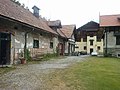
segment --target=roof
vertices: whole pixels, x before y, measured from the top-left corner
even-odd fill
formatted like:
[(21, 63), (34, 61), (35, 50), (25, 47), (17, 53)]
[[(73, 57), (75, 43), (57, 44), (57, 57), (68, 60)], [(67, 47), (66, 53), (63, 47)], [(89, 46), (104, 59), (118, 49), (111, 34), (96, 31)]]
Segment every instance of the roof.
[(62, 29), (61, 27), (60, 29), (64, 35), (68, 38), (71, 38), (72, 35), (74, 30), (75, 30), (76, 26), (74, 25), (62, 25)]
[(82, 26), (77, 29), (79, 31), (80, 30), (82, 30), (85, 31), (83, 30), (88, 31), (97, 31), (99, 27), (99, 24), (97, 22), (91, 21)]
[(120, 14), (116, 14), (118, 15), (104, 15), (100, 16), (100, 27), (104, 27), (113, 26), (120, 26)]
[(67, 38), (65, 34), (60, 30), (62, 29), (57, 29), (57, 32), (61, 37), (66, 38)]
[(47, 22), (50, 27), (59, 27), (57, 28), (61, 27), (61, 21), (59, 20), (55, 20), (57, 21), (49, 21)]
[(41, 29), (54, 34), (58, 34), (50, 28), (44, 21), (41, 20), (43, 19), (39, 19), (34, 16), (31, 12), (16, 4), (10, 0), (0, 0), (0, 16), (8, 17), (9, 18), (20, 22), (23, 23), (27, 24), (34, 27)]

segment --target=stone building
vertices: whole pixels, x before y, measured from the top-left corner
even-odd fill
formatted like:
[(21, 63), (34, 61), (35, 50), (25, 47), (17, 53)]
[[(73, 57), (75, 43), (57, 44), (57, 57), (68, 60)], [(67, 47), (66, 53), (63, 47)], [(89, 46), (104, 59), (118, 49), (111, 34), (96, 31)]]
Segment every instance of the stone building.
[(67, 42), (65, 42), (65, 54), (68, 55), (72, 55), (74, 53), (75, 49), (75, 40), (74, 33), (76, 29), (76, 25), (62, 25), (62, 28), (60, 29), (62, 34), (67, 38)]
[(103, 31), (104, 29), (104, 51), (105, 55), (108, 55), (120, 57), (120, 14), (116, 15), (104, 15), (100, 16), (100, 27)]
[(93, 21), (91, 21), (86, 24), (77, 29), (76, 33), (75, 31), (76, 44), (75, 51), (78, 51), (84, 54), (91, 54), (93, 52), (98, 52), (100, 54), (104, 53), (103, 52), (103, 40), (102, 35), (103, 37), (103, 31), (99, 29), (99, 24)]
[[(39, 17), (39, 8), (35, 6), (33, 8), (33, 12), (32, 14), (29, 10), (22, 7), (14, 3), (10, 0), (0, 0), (0, 65), (8, 65), (13, 64), (18, 62), (21, 57), (25, 57), (24, 54), (24, 53), (27, 49), (30, 53), (31, 58), (32, 57), (36, 57), (42, 54), (52, 53), (56, 53), (56, 46), (57, 48), (62, 41), (63, 44), (63, 41), (66, 42), (68, 41), (68, 38), (64, 36), (62, 36), (52, 28), (49, 25), (46, 20), (43, 20), (43, 18)], [(65, 51), (64, 49), (62, 52), (62, 55), (64, 55)], [(57, 29), (60, 27), (56, 27)]]
[(74, 32), (76, 29), (76, 25), (61, 25), (61, 21), (59, 20), (55, 20), (57, 21), (48, 21), (48, 25), (55, 31), (58, 33), (58, 39), (59, 43), (58, 47), (60, 51), (60, 54), (63, 55), (63, 54), (68, 55), (72, 55), (72, 54), (75, 50), (75, 43)]

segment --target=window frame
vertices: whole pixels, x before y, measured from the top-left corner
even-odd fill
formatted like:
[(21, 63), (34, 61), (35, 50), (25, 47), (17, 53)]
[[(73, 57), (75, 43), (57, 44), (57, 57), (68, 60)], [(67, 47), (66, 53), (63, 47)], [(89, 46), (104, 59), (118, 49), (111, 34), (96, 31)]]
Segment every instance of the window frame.
[(84, 46), (84, 50), (87, 50), (87, 46)]
[(49, 48), (52, 49), (53, 49), (53, 42), (50, 42), (50, 44)]
[(39, 48), (39, 40), (33, 39), (33, 48)]
[(120, 35), (116, 36), (116, 45), (120, 45), (120, 36), (118, 36)]
[(97, 46), (97, 50), (100, 50), (102, 48), (99, 46)]
[(93, 44), (94, 40), (90, 40), (90, 46), (93, 46), (94, 42)]

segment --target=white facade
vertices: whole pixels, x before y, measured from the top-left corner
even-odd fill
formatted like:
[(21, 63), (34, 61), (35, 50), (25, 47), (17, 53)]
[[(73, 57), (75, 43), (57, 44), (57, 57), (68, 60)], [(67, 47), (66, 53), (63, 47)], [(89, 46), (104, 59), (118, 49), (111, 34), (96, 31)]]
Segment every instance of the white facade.
[[(87, 36), (87, 42), (84, 42), (82, 37), (81, 39), (81, 42), (76, 42), (76, 46), (75, 51), (83, 52), (87, 52), (87, 54), (90, 54), (91, 52), (92, 49), (93, 51), (94, 52), (98, 52), (100, 54), (104, 53), (103, 52), (103, 40), (102, 38), (100, 42), (97, 41), (97, 37), (95, 36), (92, 37), (88, 36)], [(90, 45), (90, 40), (94, 41), (93, 42), (93, 45)]]

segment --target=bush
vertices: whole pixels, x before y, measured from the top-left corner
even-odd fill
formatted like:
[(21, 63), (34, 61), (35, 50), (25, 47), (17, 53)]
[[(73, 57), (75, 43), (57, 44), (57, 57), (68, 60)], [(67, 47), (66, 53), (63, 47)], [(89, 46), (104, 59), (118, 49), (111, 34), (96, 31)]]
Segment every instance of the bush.
[(25, 54), (27, 60), (31, 60), (30, 52), (27, 48)]
[(48, 53), (44, 55), (43, 56), (44, 61), (45, 59), (48, 60), (51, 58), (58, 57), (58, 54), (56, 53), (50, 54), (52, 53)]

